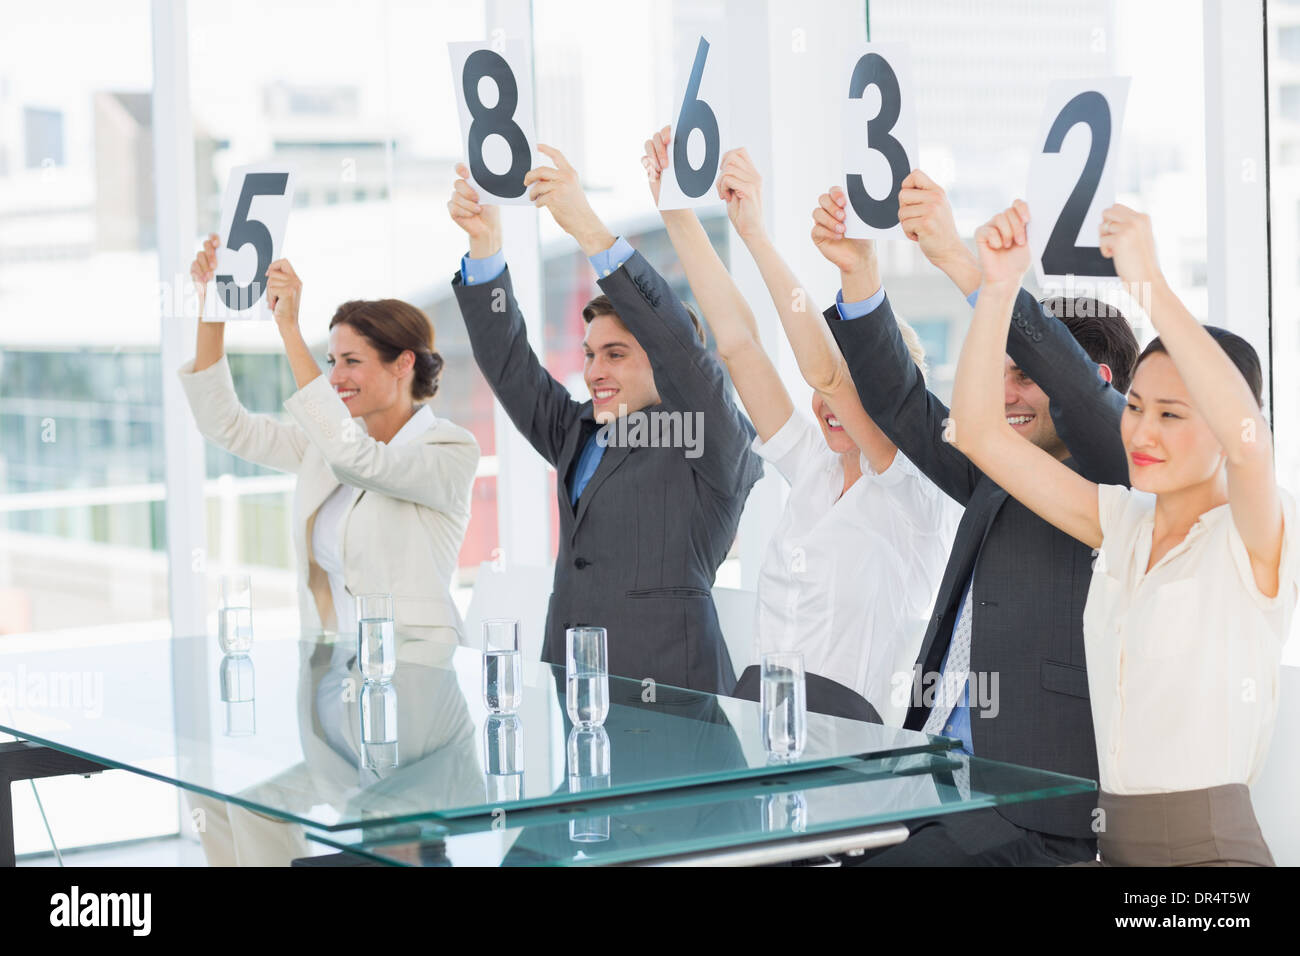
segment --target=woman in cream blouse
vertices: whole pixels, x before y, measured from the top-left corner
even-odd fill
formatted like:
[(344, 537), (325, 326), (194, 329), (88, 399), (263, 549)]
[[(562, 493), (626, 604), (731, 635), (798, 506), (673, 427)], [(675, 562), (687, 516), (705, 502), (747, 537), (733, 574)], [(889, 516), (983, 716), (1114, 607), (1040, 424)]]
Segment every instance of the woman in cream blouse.
[[(303, 633), (327, 631), (356, 639), (355, 595), (366, 593), (392, 593), (396, 627), (406, 647), (417, 648), (422, 640), (463, 644), (463, 625), (448, 591), (470, 514), (471, 489), (480, 448), (469, 431), (435, 416), (425, 403), (436, 391), (442, 360), (434, 348), (433, 329), (422, 311), (397, 300), (355, 301), (340, 305), (330, 324), (330, 375), (322, 374), (297, 325), (301, 282), (285, 259), (268, 268), (267, 295), (299, 390), (284, 403), (295, 425), (248, 413), (238, 402), (223, 349), (224, 324), (199, 321), (196, 357), (178, 373), (202, 435), (241, 458), (298, 476), (292, 513)], [(190, 270), (202, 293), (214, 275), (218, 237), (211, 235)]]
[(1271, 434), (1261, 408), (1261, 368), (1253, 347), (1226, 330), (1200, 325), (1172, 293), (1158, 268), (1149, 219), (1122, 205), (1104, 211), (1099, 245), (1128, 287), (1149, 296), (1148, 311), (1159, 335), (1138, 359), (1121, 425), (1133, 487), (1093, 484), (1014, 434), (1004, 419), (1001, 376), (1012, 302), (1030, 260), (1025, 228), (1030, 211), (1019, 201), (976, 233), (985, 280), (958, 367), (951, 414), (958, 448), (1017, 499), (1062, 530), (1098, 549), (1083, 622), (1101, 789), (1096, 820), (1102, 865), (1273, 865), (1256, 821), (1248, 788), (1262, 769), (1276, 715), (1280, 659), (1300, 589), (1294, 500), (1275, 481)]

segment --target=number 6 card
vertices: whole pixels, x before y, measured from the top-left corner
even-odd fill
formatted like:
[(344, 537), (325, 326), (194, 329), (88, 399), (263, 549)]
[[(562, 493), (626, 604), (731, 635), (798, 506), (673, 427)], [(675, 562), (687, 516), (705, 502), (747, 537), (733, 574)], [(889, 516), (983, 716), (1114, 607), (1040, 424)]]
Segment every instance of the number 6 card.
[(215, 294), (205, 296), (204, 317), (205, 321), (268, 320), (272, 317), (266, 301), (266, 276), (269, 265), (280, 257), (293, 195), (294, 179), (292, 171), (283, 165), (262, 164), (237, 167), (232, 171), (223, 200), (215, 276)]
[(470, 183), (479, 193), (483, 204), (514, 205), (532, 205), (523, 181), (525, 174), (534, 166), (535, 138), (533, 116), (532, 72), (526, 44), (521, 40), (507, 40), (495, 47), (486, 41), (449, 43), (448, 47), (467, 163), (470, 170)]
[(694, 208), (722, 202), (716, 191), (721, 155), (729, 139), (726, 126), (729, 112), (728, 86), (729, 76), (723, 44), (711, 45), (706, 37), (700, 36), (694, 51), (689, 70), (678, 70), (677, 102), (682, 104), (672, 126), (668, 169), (662, 177), (658, 209)]

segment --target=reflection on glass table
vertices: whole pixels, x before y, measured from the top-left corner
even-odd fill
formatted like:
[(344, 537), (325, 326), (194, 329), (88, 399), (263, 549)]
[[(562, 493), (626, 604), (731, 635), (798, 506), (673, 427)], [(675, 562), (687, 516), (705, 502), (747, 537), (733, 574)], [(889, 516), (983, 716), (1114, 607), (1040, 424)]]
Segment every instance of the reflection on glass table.
[(889, 845), (907, 837), (902, 821), (1095, 790), (1093, 781), (946, 752), (849, 761), (799, 773), (776, 772), (759, 777), (674, 791), (590, 801), (578, 800), (559, 806), (505, 812), (485, 818), (373, 825), (329, 833), (308, 832), (311, 841), (386, 864), (404, 866), (474, 866), (725, 863), (775, 862), (812, 856), (841, 839), (845, 846)]
[[(216, 636), (0, 653), (0, 683), (22, 687), (36, 678), (75, 687), (79, 675), (98, 675), (104, 694), (94, 707), (82, 707), (72, 694), (13, 694), (0, 699), (0, 729), (47, 746), (156, 778), (263, 815), (318, 829), (348, 828), (366, 822), (465, 817), (570, 801), (574, 792), (614, 795), (669, 789), (769, 773), (757, 703), (611, 677), (603, 743), (591, 737), (570, 738), (564, 667), (527, 663), (516, 722), (490, 720), (482, 695), (482, 653), (396, 634), (396, 669), (387, 687), (367, 685), (357, 663), (357, 640), (309, 641), (260, 632), (243, 661), (223, 660)], [(949, 749), (953, 742), (915, 732), (809, 713), (806, 749), (783, 773), (834, 764), (848, 757), (880, 757)]]

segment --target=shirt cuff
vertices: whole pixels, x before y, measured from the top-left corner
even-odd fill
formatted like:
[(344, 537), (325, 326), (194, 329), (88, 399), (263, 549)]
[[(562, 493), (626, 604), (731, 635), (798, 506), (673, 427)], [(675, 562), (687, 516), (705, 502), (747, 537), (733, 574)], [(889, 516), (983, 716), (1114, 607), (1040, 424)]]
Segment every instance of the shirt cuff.
[(495, 280), (504, 271), (506, 263), (503, 250), (499, 250), (495, 253), (482, 259), (471, 258), (468, 254), (462, 257), (461, 266), (461, 274), (462, 282), (467, 285), (480, 285)]
[(610, 248), (589, 257), (590, 262), (598, 277), (604, 278), (616, 271), (634, 254), (634, 250), (626, 240), (620, 236)]
[(979, 296), (979, 287), (969, 295), (967, 297), (968, 304), (973, 308), (975, 307)]
[(885, 299), (885, 292), (883, 285), (878, 291), (867, 299), (856, 302), (848, 303), (844, 302), (842, 289), (836, 293), (836, 307), (842, 320), (850, 320), (863, 317), (878, 309)]
[(751, 443), (751, 450), (767, 461), (777, 463), (793, 451), (806, 430), (807, 425), (798, 412), (792, 411), (788, 420), (766, 442), (756, 436)]

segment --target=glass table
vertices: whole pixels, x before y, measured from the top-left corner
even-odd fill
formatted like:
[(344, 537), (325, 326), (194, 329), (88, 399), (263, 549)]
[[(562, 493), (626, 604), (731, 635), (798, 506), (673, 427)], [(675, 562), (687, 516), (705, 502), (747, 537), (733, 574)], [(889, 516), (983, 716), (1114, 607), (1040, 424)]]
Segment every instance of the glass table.
[[(758, 703), (611, 676), (609, 715), (600, 731), (575, 730), (565, 712), (563, 667), (525, 662), (523, 704), (515, 717), (491, 716), (482, 702), (482, 653), (398, 633), (396, 674), (385, 684), (366, 683), (358, 672), (355, 641), (259, 633), (249, 655), (223, 657), (213, 637), (190, 637), (0, 653), (0, 729), (78, 763), (69, 772), (82, 772), (86, 762), (139, 773), (304, 830), (312, 840), (382, 862), (417, 862), (441, 845), (435, 856), (495, 863), (629, 862), (848, 828), (885, 827), (892, 840), (907, 836), (893, 821), (1018, 799), (1038, 799), (1094, 788), (1091, 782), (1004, 765), (990, 765), (973, 794), (953, 794), (934, 782), (951, 771), (953, 740), (810, 712), (807, 747), (799, 757), (775, 765), (763, 749)], [(809, 827), (769, 828), (785, 807), (797, 818), (802, 800)], [(569, 831), (583, 833), (589, 819), (594, 839), (575, 857)], [(498, 843), (500, 856), (460, 848)], [(637, 842), (649, 819), (659, 838)], [(575, 799), (601, 807), (589, 814), (575, 811)]]

